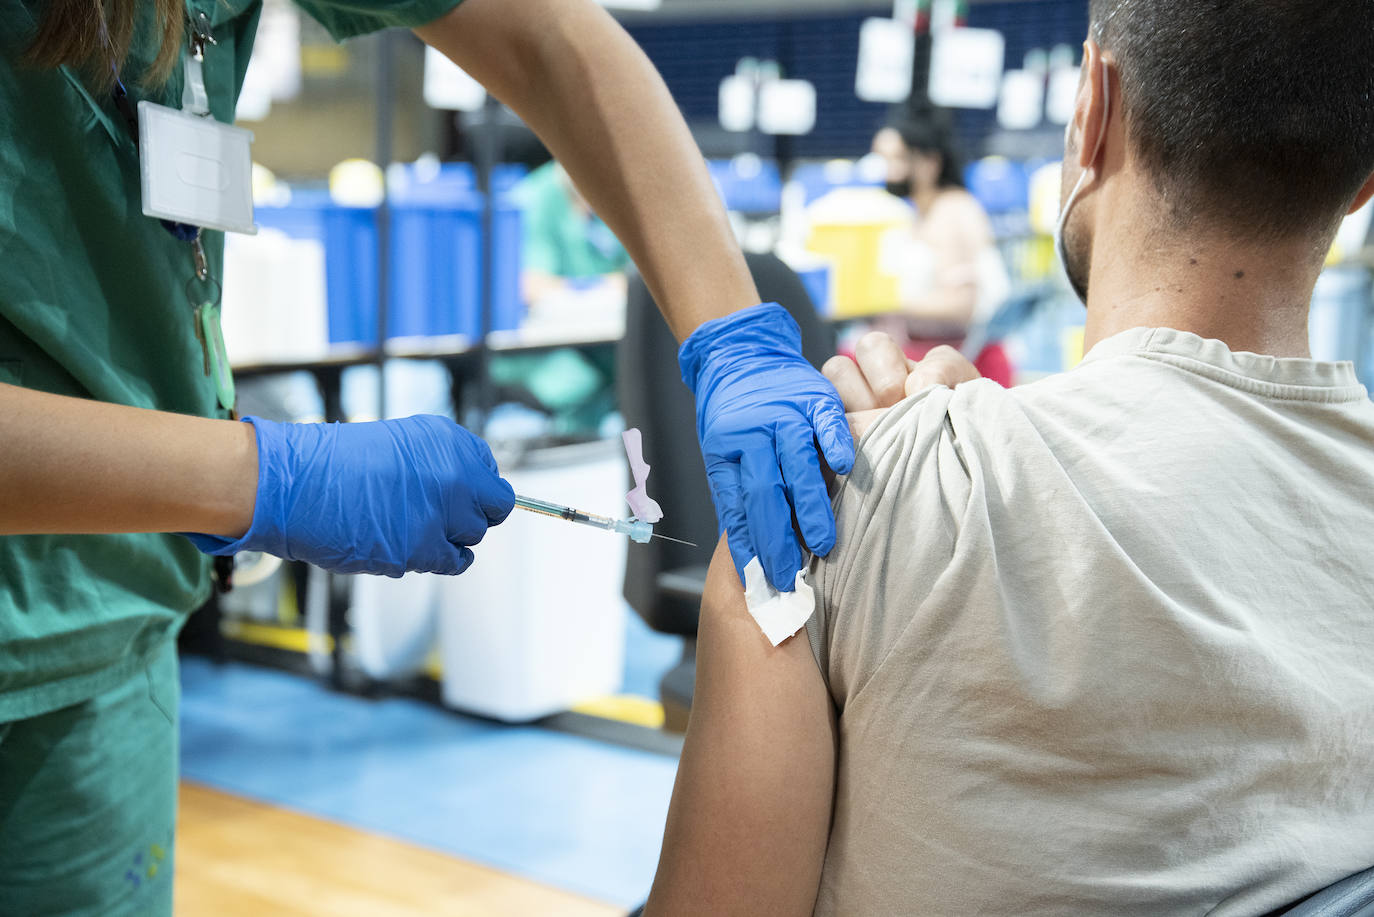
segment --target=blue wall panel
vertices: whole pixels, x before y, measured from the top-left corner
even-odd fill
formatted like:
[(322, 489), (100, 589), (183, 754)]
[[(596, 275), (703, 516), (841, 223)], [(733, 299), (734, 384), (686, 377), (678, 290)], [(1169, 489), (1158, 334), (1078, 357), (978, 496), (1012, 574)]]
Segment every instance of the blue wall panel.
[[(887, 106), (862, 102), (853, 94), (860, 25), (871, 13), (639, 25), (629, 30), (657, 66), (690, 123), (715, 125), (719, 82), (734, 71), (737, 60), (747, 56), (780, 61), (787, 76), (810, 80), (818, 89), (818, 121), (812, 134), (791, 140), (791, 155), (799, 157), (855, 156), (866, 152), (873, 133), (887, 117)], [(1028, 49), (1066, 43), (1076, 48), (1086, 35), (1087, 0), (1003, 0), (971, 6), (970, 26), (1000, 29), (1007, 37), (1007, 65), (1019, 67)], [(995, 126), (992, 112), (963, 112), (957, 119), (959, 136), (969, 152), (977, 152), (984, 136)]]
[[(1006, 37), (1006, 69), (1020, 69), (1028, 51), (1037, 48), (1048, 50), (1058, 44), (1066, 44), (1074, 49), (1076, 59), (1081, 56), (1081, 44), (1087, 35), (1088, 7), (1086, 0), (1004, 0), (1004, 2), (978, 3), (971, 6), (969, 22), (970, 27), (996, 29)], [(980, 153), (981, 141), (996, 128), (995, 111), (960, 111), (956, 117), (956, 131), (967, 155)]]
[(734, 72), (737, 61), (744, 56), (779, 61), (787, 77), (807, 79), (816, 85), (818, 96), (818, 122), (813, 133), (792, 140), (792, 155), (803, 157), (850, 155), (866, 150), (873, 131), (883, 122), (887, 107), (862, 102), (853, 94), (859, 29), (866, 14), (762, 20), (732, 19), (727, 21), (678, 23), (632, 27), (631, 32), (658, 68), (690, 123), (716, 124), (720, 81)]

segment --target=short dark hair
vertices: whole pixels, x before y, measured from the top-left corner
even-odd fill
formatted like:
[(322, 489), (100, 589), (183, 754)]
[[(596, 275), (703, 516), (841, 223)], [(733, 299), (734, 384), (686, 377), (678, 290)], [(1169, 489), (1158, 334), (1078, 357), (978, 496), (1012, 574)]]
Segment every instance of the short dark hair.
[(1120, 76), (1129, 138), (1180, 225), (1205, 219), (1246, 236), (1282, 237), (1332, 231), (1374, 169), (1374, 3), (1369, 0), (1090, 0), (1092, 37), (1115, 59)]
[(941, 169), (937, 181), (937, 188), (964, 188), (962, 161), (956, 150), (948, 113), (937, 108), (918, 112), (909, 112), (891, 121), (889, 126), (897, 131), (909, 151), (929, 155), (939, 155), (941, 159)]

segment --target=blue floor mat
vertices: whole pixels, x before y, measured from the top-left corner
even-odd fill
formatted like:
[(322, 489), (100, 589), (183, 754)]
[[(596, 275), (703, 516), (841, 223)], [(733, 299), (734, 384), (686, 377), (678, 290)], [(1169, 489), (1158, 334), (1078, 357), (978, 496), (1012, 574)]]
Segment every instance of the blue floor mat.
[(660, 698), (659, 683), (663, 676), (681, 660), (684, 642), (681, 637), (659, 633), (650, 628), (627, 605), (626, 610), (625, 671), (622, 692), (655, 700)]
[(520, 876), (629, 908), (645, 899), (655, 869), (676, 763), (674, 759), (530, 727), (507, 726), (463, 717), (419, 701), (393, 698), (375, 701), (334, 693), (309, 678), (237, 664), (218, 665), (192, 656), (182, 660), (182, 776), (224, 790), (418, 844)]

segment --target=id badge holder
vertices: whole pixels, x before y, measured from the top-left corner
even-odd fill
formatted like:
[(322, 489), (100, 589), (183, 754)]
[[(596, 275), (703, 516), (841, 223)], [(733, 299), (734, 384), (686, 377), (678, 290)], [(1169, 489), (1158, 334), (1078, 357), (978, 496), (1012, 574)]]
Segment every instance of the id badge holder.
[(194, 226), (250, 234), (255, 233), (252, 192), (251, 131), (220, 123), (209, 115), (200, 60), (193, 56), (187, 58), (183, 111), (145, 101), (138, 103), (139, 141), (143, 213), (148, 216)]

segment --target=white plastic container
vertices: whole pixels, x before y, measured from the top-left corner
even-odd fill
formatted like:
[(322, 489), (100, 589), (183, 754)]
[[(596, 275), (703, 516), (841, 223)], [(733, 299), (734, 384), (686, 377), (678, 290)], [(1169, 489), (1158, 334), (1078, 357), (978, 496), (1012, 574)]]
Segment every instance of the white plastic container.
[[(448, 706), (509, 722), (527, 721), (568, 709), (579, 702), (616, 693), (623, 679), (625, 622), (622, 594), (628, 538), (517, 509), (505, 523), (492, 529), (476, 550), (476, 562), (464, 575), (439, 581), (439, 624), (443, 701)], [(619, 439), (539, 450), (528, 455), (523, 463), (502, 468), (517, 493), (607, 515), (626, 516), (627, 473), (623, 448)]]
[(436, 600), (439, 575), (412, 573), (399, 578), (381, 576), (359, 575), (352, 578), (352, 595), (349, 613), (353, 652), (359, 668), (371, 678), (381, 680), (398, 679), (414, 674), (420, 670), (434, 644), (436, 633)]

